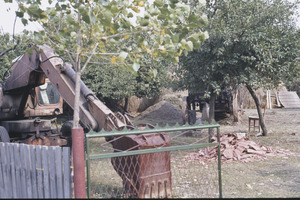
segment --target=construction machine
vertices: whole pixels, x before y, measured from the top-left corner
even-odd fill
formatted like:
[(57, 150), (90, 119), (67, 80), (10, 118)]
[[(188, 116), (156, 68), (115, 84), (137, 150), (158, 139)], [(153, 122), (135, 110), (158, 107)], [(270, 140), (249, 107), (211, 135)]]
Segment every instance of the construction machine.
[[(28, 48), (34, 49), (31, 53), (26, 53), (18, 58), (13, 64), (11, 73), (5, 82), (0, 84), (0, 142), (17, 142), (35, 145), (62, 146), (69, 146), (71, 142), (71, 131), (73, 125), (71, 121), (67, 121), (60, 128), (56, 122), (57, 116), (63, 113), (63, 100), (74, 110), (75, 88), (75, 72), (72, 68), (71, 64), (67, 63), (49, 47), (45, 45), (35, 45)], [(123, 181), (124, 190), (130, 195), (135, 197), (156, 196), (164, 198), (171, 196), (170, 152), (162, 152), (149, 155), (141, 155), (135, 156), (135, 159), (126, 159), (126, 156), (120, 159), (112, 158), (112, 164), (114, 168), (121, 177)], [(115, 130), (119, 131), (125, 128), (132, 129), (136, 128), (127, 116), (119, 112), (113, 113), (104, 103), (100, 101), (92, 91), (81, 81), (79, 108), (80, 124), (83, 128), (85, 133), (91, 130), (98, 132), (102, 129), (109, 131)], [(152, 148), (162, 146), (170, 146), (170, 138), (164, 133), (158, 133), (154, 134), (145, 134), (137, 136), (126, 136), (119, 140), (112, 140), (115, 138), (106, 138), (112, 145), (114, 149), (119, 150)], [(151, 161), (151, 167), (144, 167), (143, 163), (146, 157)], [(124, 167), (120, 169), (120, 163), (129, 166), (137, 166), (136, 168)], [(160, 185), (168, 188), (158, 188)], [(127, 178), (135, 176), (129, 180)], [(159, 195), (155, 194), (159, 191)]]
[[(189, 91), (188, 96), (183, 97), (182, 106), (182, 111), (183, 123), (184, 125), (187, 121), (189, 125), (190, 124), (195, 124), (196, 120), (197, 120), (196, 116), (198, 112), (202, 113), (202, 118), (203, 122), (208, 120), (209, 98), (205, 97), (205, 92), (198, 92), (194, 93), (190, 92)], [(215, 114), (232, 113), (232, 102), (231, 91), (226, 89), (219, 92), (221, 93), (217, 95), (215, 102)]]

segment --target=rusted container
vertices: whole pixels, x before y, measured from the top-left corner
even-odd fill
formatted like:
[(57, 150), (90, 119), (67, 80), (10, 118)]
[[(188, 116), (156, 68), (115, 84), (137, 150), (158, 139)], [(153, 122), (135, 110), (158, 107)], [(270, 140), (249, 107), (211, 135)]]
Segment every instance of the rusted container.
[[(123, 194), (128, 197), (143, 198), (170, 198), (172, 193), (171, 188), (171, 178), (170, 155), (170, 151), (166, 152), (150, 153), (145, 154), (112, 158), (111, 162), (114, 168), (122, 179), (123, 181)], [(170, 139), (166, 133), (156, 133), (154, 134), (130, 135), (121, 137), (117, 140), (113, 142), (113, 147), (115, 148), (115, 152), (120, 151), (128, 151), (170, 146)]]

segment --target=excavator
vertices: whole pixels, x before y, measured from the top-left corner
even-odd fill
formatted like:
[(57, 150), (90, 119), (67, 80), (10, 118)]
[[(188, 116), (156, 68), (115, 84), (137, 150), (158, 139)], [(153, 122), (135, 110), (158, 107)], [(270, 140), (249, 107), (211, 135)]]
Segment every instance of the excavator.
[[(60, 128), (57, 122), (57, 116), (63, 114), (63, 102), (65, 102), (74, 110), (75, 88), (75, 73), (71, 64), (67, 63), (47, 45), (32, 45), (28, 47), (34, 50), (30, 53), (26, 53), (16, 59), (12, 66), (11, 72), (6, 81), (0, 84), (0, 142), (11, 142), (24, 143), (32, 145), (63, 146), (71, 146), (71, 139), (72, 121), (66, 121)], [(117, 173), (121, 176), (123, 183), (123, 188), (130, 196), (139, 198), (148, 197), (156, 197), (167, 198), (171, 197), (170, 152), (162, 152), (149, 155), (141, 155), (135, 156), (135, 159), (126, 159), (126, 157), (119, 159), (114, 158), (110, 161)], [(102, 102), (98, 99), (94, 93), (81, 81), (79, 110), (80, 124), (86, 133), (91, 130), (98, 132), (102, 130), (109, 131), (115, 130), (120, 131), (125, 128), (130, 129), (136, 129), (128, 116), (119, 112), (114, 113)], [(170, 140), (167, 134), (163, 133), (156, 133), (154, 134), (130, 135), (116, 141), (112, 138), (105, 138), (108, 141), (115, 141), (111, 143), (114, 149), (119, 150), (152, 148), (163, 146), (170, 146)], [(151, 166), (143, 167), (146, 158), (150, 159)], [(141, 166), (134, 169), (127, 167), (119, 168), (120, 164), (128, 166)], [(131, 181), (127, 180), (131, 175)]]

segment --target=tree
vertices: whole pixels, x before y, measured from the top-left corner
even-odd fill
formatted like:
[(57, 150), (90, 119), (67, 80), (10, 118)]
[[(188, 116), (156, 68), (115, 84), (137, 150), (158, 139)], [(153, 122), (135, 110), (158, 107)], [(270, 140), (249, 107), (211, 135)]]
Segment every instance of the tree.
[[(89, 0), (85, 1), (81, 0), (64, 0), (56, 1), (48, 0), (50, 6), (45, 9), (41, 6), (41, 1), (23, 0), (17, 0), (20, 10), (15, 14), (20, 18), (25, 26), (29, 21), (38, 21), (45, 30), (39, 32), (35, 32), (35, 39), (34, 43), (38, 44), (43, 43), (47, 43), (58, 50), (62, 56), (67, 55), (72, 63), (76, 70), (77, 78), (75, 103), (79, 96), (79, 81), (82, 73), (92, 58), (105, 59), (109, 58), (112, 63), (123, 62), (131, 65), (133, 70), (138, 71), (140, 67), (141, 55), (149, 55), (154, 58), (162, 57), (177, 63), (182, 52), (186, 53), (200, 46), (201, 42), (205, 39), (205, 35), (201, 29), (207, 21), (206, 17), (200, 12), (201, 4), (191, 9), (189, 5), (183, 3), (179, 0), (171, 0), (166, 3), (162, 0), (155, 0), (153, 4), (140, 0), (128, 1), (130, 0)], [(116, 41), (120, 42), (128, 39), (132, 37), (135, 42), (127, 48), (117, 52), (107, 52), (111, 46), (116, 45)], [(138, 16), (134, 26), (130, 19), (134, 17), (134, 13), (139, 13), (141, 9), (145, 9), (143, 18)], [(78, 109), (75, 104), (74, 115), (74, 126), (77, 127), (79, 122)], [(7, 2), (12, 2), (12, 0), (4, 0)], [(144, 39), (149, 37), (149, 41)]]
[[(97, 58), (92, 59), (90, 63), (90, 67), (84, 71), (82, 78), (89, 88), (93, 90), (100, 99), (107, 103), (114, 103), (120, 100), (134, 95), (140, 97), (144, 97), (153, 96), (160, 93), (162, 88), (167, 85), (166, 62), (162, 59), (157, 58), (153, 59), (151, 55), (137, 55), (140, 59), (140, 65), (139, 70), (135, 71), (129, 63), (113, 63), (109, 60), (100, 60)], [(127, 39), (124, 43), (120, 42), (117, 43), (118, 45), (113, 46), (111, 52), (117, 52), (134, 43), (133, 39)]]
[(5, 82), (5, 81), (8, 76), (10, 72), (10, 68), (12, 65), (12, 61), (22, 54), (25, 50), (27, 46), (30, 41), (31, 37), (30, 35), (14, 35), (12, 36), (9, 34), (1, 31), (0, 34), (1, 35), (0, 40), (0, 64), (1, 62), (0, 69), (0, 81)]
[[(255, 89), (260, 87), (269, 88), (275, 87), (287, 77), (299, 76), (299, 72), (295, 73), (300, 67), (296, 63), (297, 57), (299, 61), (299, 41), (299, 33), (296, 29), (292, 18), (297, 6), (300, 2), (291, 3), (285, 0), (271, 0), (267, 1), (261, 0), (227, 0), (223, 1), (215, 0), (207, 0), (205, 11), (209, 20), (209, 24), (207, 27), (210, 37), (205, 41), (200, 50), (196, 50), (190, 53), (186, 56), (182, 56), (180, 60), (179, 77), (178, 88), (186, 88), (192, 91), (205, 91), (212, 97), (223, 89), (230, 88), (235, 88), (244, 83), (255, 101), (260, 120), (260, 123), (263, 131), (263, 135), (267, 135), (267, 130), (265, 125), (260, 107), (260, 103), (254, 92)], [(210, 112), (210, 121), (214, 118)]]

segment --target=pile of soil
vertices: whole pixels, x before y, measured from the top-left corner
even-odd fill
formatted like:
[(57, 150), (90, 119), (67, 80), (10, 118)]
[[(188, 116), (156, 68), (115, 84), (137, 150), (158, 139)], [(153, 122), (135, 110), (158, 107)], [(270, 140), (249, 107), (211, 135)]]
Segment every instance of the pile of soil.
[(163, 100), (149, 107), (139, 115), (139, 120), (146, 119), (154, 119), (158, 121), (163, 120), (161, 121), (176, 122), (182, 122), (182, 113), (180, 109), (169, 102)]
[[(296, 155), (288, 150), (279, 149), (281, 150), (275, 150), (270, 147), (263, 145), (259, 145), (253, 141), (246, 137), (240, 134), (234, 133), (227, 133), (220, 135), (221, 151), (221, 160), (225, 162), (236, 161), (246, 162), (250, 162), (256, 160), (263, 160), (269, 157), (279, 155), (283, 156), (292, 155)], [(187, 161), (203, 161), (201, 162), (210, 161), (214, 161), (218, 159), (217, 147), (208, 147), (197, 152), (188, 155), (183, 158)], [(213, 142), (217, 142), (217, 137), (213, 137)]]

